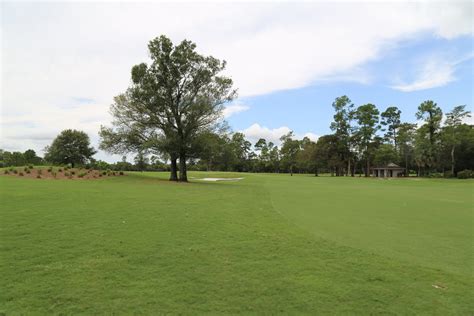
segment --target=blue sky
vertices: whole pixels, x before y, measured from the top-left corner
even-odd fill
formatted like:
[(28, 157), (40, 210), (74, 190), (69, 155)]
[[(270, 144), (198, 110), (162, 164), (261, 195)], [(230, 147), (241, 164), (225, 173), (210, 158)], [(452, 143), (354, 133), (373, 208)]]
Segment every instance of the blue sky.
[[(330, 132), (329, 127), (333, 113), (331, 104), (337, 96), (348, 95), (356, 106), (371, 102), (381, 110), (393, 104), (401, 108), (403, 120), (414, 122), (416, 109), (421, 102), (428, 99), (434, 100), (446, 112), (456, 105), (465, 104), (472, 110), (473, 96), (473, 5), (471, 1), (428, 2), (340, 1), (330, 2), (191, 2), (161, 2), (141, 3), (55, 2), (49, 3), (1, 2), (2, 66), (0, 148), (21, 151), (31, 148), (42, 154), (42, 150), (62, 129), (73, 128), (86, 131), (97, 148), (99, 140), (97, 133), (101, 125), (109, 125), (111, 120), (108, 110), (114, 96), (124, 91), (130, 83), (130, 70), (133, 65), (147, 60), (146, 42), (164, 33), (176, 42), (186, 38), (195, 41), (199, 51), (227, 61), (226, 75), (233, 77), (240, 98), (228, 105), (224, 113), (233, 130), (244, 132), (253, 143), (260, 137), (276, 142), (281, 135), (292, 129), (298, 137), (308, 136), (313, 139)], [(121, 158), (100, 151), (96, 158), (113, 161)]]
[[(445, 112), (450, 111), (456, 105), (466, 104), (472, 110), (474, 79), (472, 36), (465, 36), (451, 40), (446, 40), (425, 34), (408, 42), (374, 62), (370, 62), (361, 66), (370, 74), (371, 79), (365, 83), (349, 82), (342, 80), (336, 80), (325, 82), (316, 82), (304, 88), (281, 91), (254, 97), (242, 98), (240, 102), (248, 106), (247, 110), (227, 118), (231, 126), (238, 130), (244, 130), (252, 124), (273, 128), (284, 126), (291, 126), (293, 131), (299, 135), (311, 132), (319, 136), (330, 132), (329, 125), (334, 113), (331, 104), (337, 96), (347, 95), (356, 106), (368, 103), (373, 103), (382, 111), (389, 106), (396, 106), (402, 110), (402, 120), (410, 122), (416, 122), (415, 113), (419, 104), (426, 100), (434, 100)], [(416, 81), (417, 73), (415, 69), (423, 63), (422, 57), (435, 54), (439, 56), (461, 56), (464, 60), (454, 67), (451, 81), (429, 88), (412, 91), (402, 91), (392, 88), (393, 77), (400, 76), (405, 76), (408, 81)]]

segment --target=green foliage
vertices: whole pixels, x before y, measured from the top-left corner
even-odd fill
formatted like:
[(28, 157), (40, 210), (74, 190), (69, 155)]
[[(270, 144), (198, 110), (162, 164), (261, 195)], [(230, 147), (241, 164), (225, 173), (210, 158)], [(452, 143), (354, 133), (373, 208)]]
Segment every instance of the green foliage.
[(176, 45), (164, 35), (150, 41), (148, 46), (151, 64), (142, 63), (132, 68), (132, 84), (126, 92), (116, 97), (110, 111), (114, 117), (113, 128), (101, 127), (101, 149), (114, 153), (137, 152), (151, 150), (169, 156), (173, 162), (171, 179), (176, 180), (176, 158), (180, 160), (180, 181), (187, 181), (187, 159), (193, 156), (194, 142), (199, 135), (214, 129), (222, 116), (223, 104), (234, 99), (237, 93), (232, 88), (232, 80), (222, 75), (227, 63), (210, 56), (204, 56), (197, 53), (195, 44), (187, 39)]
[(400, 120), (401, 112), (396, 106), (392, 106), (387, 108), (384, 112), (381, 113), (381, 124), (385, 127), (381, 130), (385, 132), (385, 139), (389, 141), (396, 147), (397, 147), (398, 130), (401, 124), (401, 118)]
[(24, 176), (23, 172), (19, 172), (18, 175), (20, 176)]
[(88, 162), (96, 152), (90, 145), (89, 137), (85, 132), (69, 129), (61, 132), (55, 139), (51, 145), (45, 148), (46, 153), (45, 158), (49, 162), (61, 164), (71, 164), (72, 168), (76, 164), (83, 164)]
[(457, 173), (457, 177), (460, 179), (463, 179), (474, 178), (474, 172), (471, 170), (462, 170)]
[(82, 172), (77, 175), (79, 176), (77, 177), (82, 178), (86, 175), (88, 174), (86, 172)]
[(8, 175), (9, 174), (9, 170), (5, 169), (4, 172), (4, 174)]

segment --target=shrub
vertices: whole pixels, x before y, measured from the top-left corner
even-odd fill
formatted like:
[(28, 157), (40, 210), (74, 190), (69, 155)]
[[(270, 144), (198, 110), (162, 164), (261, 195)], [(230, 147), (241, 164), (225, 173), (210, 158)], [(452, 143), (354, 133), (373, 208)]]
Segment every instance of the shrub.
[(53, 171), (51, 172), (54, 178), (58, 177), (57, 176), (57, 172)]
[(124, 173), (125, 172), (121, 171), (120, 170), (119, 175), (123, 176), (121, 175), (124, 175)]
[(29, 170), (28, 167), (24, 167), (23, 169), (25, 172)]
[(34, 168), (33, 165), (30, 164), (28, 167), (29, 169), (33, 169)]
[(41, 178), (41, 175), (39, 174), (35, 177), (39, 179)]
[(108, 173), (106, 171), (102, 171), (101, 175), (106, 175)]
[(19, 172), (19, 176), (24, 176), (23, 172)]
[(87, 174), (84, 172), (81, 173), (80, 174), (79, 172), (78, 177), (82, 178)]
[(99, 173), (99, 177), (102, 177), (103, 176), (102, 172), (100, 175)]
[(31, 172), (28, 168), (27, 170), (26, 168), (25, 173), (30, 174)]
[(63, 171), (60, 167), (58, 170), (58, 172), (62, 172)]
[(73, 169), (71, 172), (71, 175), (75, 175), (76, 173)]
[(14, 168), (12, 172), (15, 174), (17, 174), (19, 172), (15, 169)]
[(473, 178), (474, 176), (474, 174), (472, 170), (467, 169), (465, 170), (459, 171), (457, 174), (458, 179), (464, 179)]
[(71, 175), (70, 174), (69, 172), (65, 172), (64, 175), (65, 176), (67, 177)]
[(85, 169), (89, 170), (91, 168), (88, 164), (87, 166), (86, 164)]
[(4, 170), (4, 174), (9, 174), (9, 170)]
[(15, 170), (12, 166), (9, 170), (9, 171), (13, 172)]
[(450, 178), (454, 177), (453, 173), (450, 171), (445, 171), (444, 173), (444, 177), (446, 178)]
[(48, 172), (52, 172), (53, 170), (52, 166), (51, 168), (50, 166), (47, 170)]

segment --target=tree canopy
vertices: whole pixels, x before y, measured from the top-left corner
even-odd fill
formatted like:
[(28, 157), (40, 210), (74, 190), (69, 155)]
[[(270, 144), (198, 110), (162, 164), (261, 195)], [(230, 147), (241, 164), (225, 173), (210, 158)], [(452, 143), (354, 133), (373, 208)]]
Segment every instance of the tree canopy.
[(215, 130), (222, 117), (223, 104), (234, 99), (236, 95), (231, 78), (220, 75), (227, 64), (211, 56), (200, 55), (196, 50), (196, 44), (186, 39), (175, 46), (167, 36), (162, 35), (150, 41), (148, 47), (151, 60), (150, 64), (142, 63), (134, 66), (131, 71), (132, 85), (122, 94), (115, 98), (115, 102), (111, 107), (111, 112), (114, 118), (113, 127), (102, 127), (100, 134), (102, 140), (100, 148), (112, 152), (127, 152), (148, 149), (167, 154), (171, 162), (171, 180), (177, 180), (177, 159), (179, 159), (179, 181), (187, 181), (187, 160), (196, 154), (194, 145), (200, 134)]
[(84, 164), (90, 161), (92, 157), (96, 152), (93, 147), (90, 146), (90, 140), (88, 135), (82, 131), (69, 129), (61, 132), (54, 140), (51, 145), (45, 148), (45, 160), (49, 162), (61, 164), (71, 164), (72, 168), (76, 164)]

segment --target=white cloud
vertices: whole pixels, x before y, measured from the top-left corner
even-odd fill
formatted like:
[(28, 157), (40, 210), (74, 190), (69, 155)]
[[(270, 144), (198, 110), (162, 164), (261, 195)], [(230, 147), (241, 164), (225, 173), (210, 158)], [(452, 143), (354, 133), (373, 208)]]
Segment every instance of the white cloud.
[(457, 79), (454, 74), (457, 66), (461, 63), (467, 60), (472, 59), (473, 55), (468, 56), (463, 58), (457, 59), (448, 58), (440, 56), (429, 56), (422, 64), (414, 81), (407, 83), (398, 84), (392, 86), (393, 89), (405, 92), (409, 92), (439, 87), (443, 86)]
[[(280, 137), (288, 133), (293, 130), (286, 126), (282, 126), (277, 128), (272, 129), (261, 125), (256, 122), (247, 128), (241, 131), (252, 144), (254, 144), (261, 138), (265, 139), (268, 143), (270, 141), (279, 146), (281, 144)], [(304, 134), (295, 134), (294, 139), (302, 139), (307, 136), (310, 140), (315, 141), (320, 137), (312, 132), (308, 132)]]
[(235, 114), (245, 111), (249, 109), (249, 107), (245, 105), (236, 103), (237, 104), (232, 104), (225, 107), (223, 111), (223, 115), (226, 119), (227, 118)]
[[(200, 52), (228, 60), (227, 72), (233, 79), (241, 97), (264, 94), (280, 90), (298, 88), (323, 80), (344, 80), (367, 82), (371, 76), (360, 69), (366, 62), (383, 57), (384, 53), (395, 48), (400, 41), (423, 34), (429, 34), (449, 39), (472, 33), (473, 9), (472, 1), (436, 3), (323, 2), (319, 3), (134, 3), (130, 2), (88, 3), (48, 3), (2, 2), (1, 43), (1, 112), (0, 147), (41, 150), (49, 141), (34, 139), (36, 134), (55, 136), (62, 128), (85, 129), (96, 143), (98, 127), (111, 121), (107, 111), (113, 97), (126, 89), (130, 81), (130, 66), (147, 60), (146, 44), (149, 40), (161, 34), (166, 34), (176, 42), (186, 38), (196, 41)], [(453, 76), (448, 66), (436, 81), (450, 80)], [(239, 108), (230, 106), (226, 115), (236, 114)], [(73, 99), (93, 101), (78, 105)]]
[(304, 134), (303, 137), (307, 137), (311, 140), (315, 142), (319, 139), (319, 136), (313, 133), (309, 132), (308, 132)]

